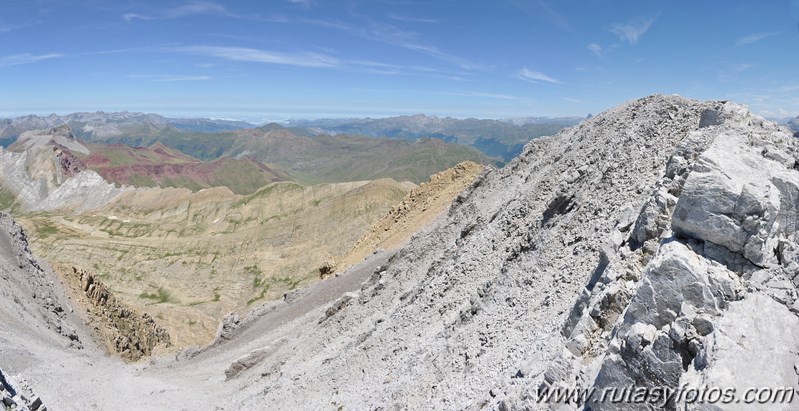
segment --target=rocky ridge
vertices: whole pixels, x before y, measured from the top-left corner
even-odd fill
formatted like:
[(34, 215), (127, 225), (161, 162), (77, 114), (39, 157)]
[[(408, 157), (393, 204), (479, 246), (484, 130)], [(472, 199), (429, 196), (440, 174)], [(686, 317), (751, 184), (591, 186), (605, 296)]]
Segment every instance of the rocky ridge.
[(129, 307), (113, 295), (112, 291), (91, 273), (77, 268), (72, 267), (65, 282), (69, 285), (73, 292), (73, 301), (79, 301), (86, 309), (89, 319), (89, 325), (92, 326), (98, 340), (103, 342), (109, 352), (116, 354), (129, 361), (137, 361), (143, 357), (152, 355), (158, 347), (170, 347), (170, 337), (167, 331), (162, 327), (147, 313), (139, 313)]
[(332, 274), (337, 271), (342, 271), (361, 261), (368, 255), (379, 250), (392, 250), (406, 242), (411, 235), (417, 232), (442, 213), (451, 204), (452, 200), (478, 177), (485, 170), (483, 166), (473, 162), (464, 162), (431, 176), (429, 182), (423, 183), (411, 190), (401, 203), (391, 208), (385, 216), (376, 222), (364, 233), (347, 253), (337, 259), (328, 262), (320, 269), (320, 273), (327, 274)]
[[(478, 180), (459, 197), (439, 226), (415, 238), (385, 266), (379, 267), (357, 294), (333, 304), (336, 312), (316, 326), (308, 326), (300, 342), (286, 343), (254, 370), (266, 378), (243, 404), (271, 403), (285, 406), (402, 407), (537, 409), (553, 407), (582, 408), (583, 403), (541, 405), (536, 396), (555, 387), (669, 387), (709, 385), (740, 387), (767, 385), (796, 388), (797, 336), (796, 326), (795, 239), (797, 144), (788, 132), (730, 102), (699, 102), (672, 96), (653, 96), (621, 105), (550, 138), (542, 138), (527, 145), (522, 155), (505, 167)], [(616, 409), (621, 405), (594, 402), (590, 409)], [(674, 400), (665, 404), (667, 410), (685, 406)], [(776, 360), (763, 365), (763, 349)], [(762, 371), (741, 374), (758, 364)]]

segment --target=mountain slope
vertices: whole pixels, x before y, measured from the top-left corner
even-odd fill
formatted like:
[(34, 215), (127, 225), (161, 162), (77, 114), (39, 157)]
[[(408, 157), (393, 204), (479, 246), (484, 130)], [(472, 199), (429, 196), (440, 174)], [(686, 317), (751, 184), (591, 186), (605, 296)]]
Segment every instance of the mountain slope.
[(91, 154), (81, 157), (87, 168), (95, 171), (107, 181), (123, 185), (132, 185), (138, 187), (163, 187), (188, 188), (195, 191), (205, 188), (218, 187), (227, 187), (237, 194), (251, 194), (270, 183), (282, 181), (289, 181), (293, 178), (276, 166), (269, 166), (249, 158), (237, 159), (226, 157), (206, 162), (201, 162), (178, 151), (170, 149), (159, 143), (148, 148), (138, 147), (134, 148), (120, 144), (105, 145), (91, 144)]
[(194, 193), (184, 189), (149, 189), (127, 190), (102, 207), (82, 213), (42, 212), (18, 215), (17, 220), (29, 231), (32, 247), (37, 254), (46, 258), (67, 275), (76, 267), (94, 274), (113, 291), (118, 299), (155, 317), (169, 331), (174, 345), (182, 347), (207, 343), (212, 337), (221, 318), (231, 310), (246, 311), (257, 303), (278, 298), (294, 288), (318, 280), (320, 266), (328, 256), (343, 254), (371, 224), (402, 200), (412, 187), (386, 179), (373, 181), (305, 186), (290, 182), (273, 183), (248, 196), (236, 195), (225, 187), (208, 189)]
[(334, 136), (302, 134), (275, 124), (255, 129), (243, 130), (227, 133), (177, 134), (148, 139), (120, 140), (125, 144), (134, 146), (151, 144), (158, 142), (199, 159), (210, 160), (222, 157), (242, 158), (249, 157), (266, 164), (276, 164), (303, 182), (312, 184), (367, 180), (390, 178), (400, 181), (407, 180), (417, 183), (424, 181), (431, 175), (467, 160), (485, 164), (494, 162), (475, 149), (461, 145), (442, 142), (434, 139), (424, 139), (412, 142), (406, 141), (339, 135)]
[(342, 271), (364, 260), (368, 255), (380, 250), (394, 250), (407, 242), (409, 238), (442, 214), (458, 195), (485, 171), (484, 167), (472, 162), (464, 162), (430, 177), (430, 181), (422, 184), (409, 192), (402, 202), (392, 207), (385, 216), (373, 224), (358, 240), (351, 249), (335, 260), (335, 267), (331, 267), (330, 274), (336, 271)]
[[(514, 162), (476, 183), (449, 212), (448, 218), (410, 243), (375, 273), (355, 294), (344, 296), (313, 320), (297, 319), (291, 326), (304, 328), (301, 339), (287, 341), (250, 370), (266, 377), (248, 389), (244, 407), (266, 402), (277, 406), (367, 408), (375, 405), (446, 408), (540, 409), (536, 394), (550, 387), (679, 387), (683, 382), (692, 387), (709, 381), (715, 386), (797, 386), (796, 374), (785, 370), (798, 359), (797, 316), (789, 311), (797, 294), (793, 279), (796, 245), (789, 233), (793, 230), (799, 174), (794, 168), (799, 150), (791, 136), (734, 104), (718, 102), (701, 103), (676, 97), (653, 96), (617, 107), (557, 136), (533, 141)], [(761, 372), (741, 375), (733, 357), (751, 364), (763, 355), (760, 346), (780, 358)], [(616, 404), (591, 404), (592, 409), (618, 408)], [(266, 332), (268, 325), (256, 322), (251, 328)], [(280, 332), (272, 331), (261, 339), (275, 338)], [(785, 330), (784, 337), (774, 338), (775, 330)], [(761, 333), (755, 324), (771, 324)]]
[[(532, 141), (510, 165), (482, 176), (455, 200), (448, 212), (395, 253), (378, 254), (336, 277), (286, 295), (283, 301), (266, 304), (247, 317), (226, 316), (213, 345), (136, 369), (135, 376), (98, 358), (94, 368), (97, 407), (120, 408), (121, 399), (110, 394), (123, 381), (131, 388), (117, 395), (141, 395), (139, 406), (258, 409), (263, 407), (301, 409), (443, 408), (448, 409), (751, 409), (752, 404), (736, 403), (748, 387), (799, 388), (795, 368), (799, 360), (798, 274), (799, 248), (795, 235), (799, 213), (799, 143), (785, 130), (730, 102), (699, 102), (674, 96), (655, 95), (615, 107), (557, 135)], [(43, 393), (63, 392), (63, 369), (36, 356), (16, 360), (14, 371), (31, 375), (32, 387)], [(542, 398), (549, 390), (572, 387), (598, 390), (588, 405), (578, 398), (557, 405)], [(701, 391), (711, 388), (734, 389), (732, 403), (692, 402), (685, 389)], [(634, 401), (618, 390), (631, 389), (684, 394)], [(84, 381), (87, 368), (65, 353), (51, 358), (70, 361), (69, 369)], [(28, 351), (25, 341), (0, 327), (0, 335)], [(758, 409), (791, 409), (792, 403), (757, 404)], [(613, 388), (628, 400), (599, 401)], [(60, 399), (59, 406), (75, 407), (83, 398)]]
[[(52, 409), (159, 409), (166, 403), (197, 409), (207, 406), (211, 398), (201, 392), (191, 392), (202, 386), (209, 391), (213, 385), (195, 381), (193, 389), (171, 377), (172, 382), (144, 375), (116, 358), (109, 358), (93, 340), (90, 331), (81, 317), (82, 309), (67, 297), (66, 288), (47, 264), (31, 256), (24, 231), (7, 215), (0, 213), (0, 301), (0, 398), (6, 409), (12, 403), (32, 409), (43, 406)], [(117, 318), (125, 316), (117, 312)]]
[[(73, 135), (70, 128), (65, 125), (46, 130), (24, 132), (15, 143), (8, 147), (9, 152), (20, 153), (17, 157), (33, 155), (44, 158), (53, 158), (51, 166), (43, 160), (34, 165), (29, 162), (25, 169), (27, 173), (44, 173), (46, 180), (56, 179), (50, 186), (49, 192), (68, 178), (85, 170), (95, 171), (102, 179), (118, 186), (188, 188), (194, 191), (214, 187), (227, 187), (237, 194), (251, 194), (266, 185), (275, 182), (293, 180), (290, 175), (274, 165), (266, 165), (250, 158), (233, 158), (225, 157), (212, 161), (203, 162), (158, 143), (148, 147), (132, 147), (120, 144), (84, 144)], [(10, 153), (6, 162), (11, 162), (15, 155)]]

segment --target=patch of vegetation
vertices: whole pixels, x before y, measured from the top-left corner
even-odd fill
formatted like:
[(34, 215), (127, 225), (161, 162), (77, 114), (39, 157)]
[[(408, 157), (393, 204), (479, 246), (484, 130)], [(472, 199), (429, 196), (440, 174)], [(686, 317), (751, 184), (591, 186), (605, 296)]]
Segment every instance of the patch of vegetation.
[(245, 275), (249, 276), (253, 276), (253, 280), (252, 285), (253, 289), (255, 289), (262, 285), (263, 281), (262, 277), (262, 272), (256, 264), (251, 266), (247, 266), (243, 268)]
[(37, 225), (36, 229), (37, 233), (40, 238), (46, 238), (59, 232), (58, 228), (54, 225), (53, 225), (48, 222), (44, 222), (40, 224), (42, 225)]
[(11, 208), (16, 202), (16, 196), (12, 193), (4, 188), (0, 187), (0, 210), (6, 210)]
[(229, 188), (236, 194), (246, 195), (253, 194), (261, 188), (273, 182), (290, 179), (290, 176), (281, 170), (261, 169), (255, 163), (245, 160), (220, 159), (216, 164), (221, 164), (214, 174), (213, 180), (210, 182), (212, 186), (225, 186)]
[(150, 293), (144, 292), (139, 294), (139, 298), (153, 300), (157, 303), (166, 303), (175, 301), (170, 292), (160, 286), (155, 293)]
[(155, 187), (159, 185), (151, 178), (149, 176), (137, 173), (133, 173), (128, 179), (127, 183), (134, 186), (139, 187)]
[(246, 304), (248, 306), (257, 301), (265, 298), (266, 292), (268, 291), (269, 287), (267, 284), (261, 291), (259, 295), (247, 301)]
[(294, 278), (286, 277), (285, 278), (281, 278), (277, 279), (276, 280), (283, 283), (290, 290), (292, 290), (297, 289), (302, 280), (298, 278)]

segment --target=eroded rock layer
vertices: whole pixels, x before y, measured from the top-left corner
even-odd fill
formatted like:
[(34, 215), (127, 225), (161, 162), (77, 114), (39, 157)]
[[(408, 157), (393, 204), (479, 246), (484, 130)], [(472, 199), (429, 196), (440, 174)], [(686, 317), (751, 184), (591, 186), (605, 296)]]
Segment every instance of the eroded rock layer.
[(160, 346), (166, 347), (170, 346), (170, 337), (167, 331), (163, 328), (147, 313), (139, 313), (119, 301), (107, 287), (90, 272), (73, 267), (67, 275), (69, 277), (67, 281), (79, 295), (78, 298), (83, 301), (98, 337), (105, 342), (106, 347), (112, 352), (130, 361), (135, 361), (145, 356), (151, 355), (156, 348)]

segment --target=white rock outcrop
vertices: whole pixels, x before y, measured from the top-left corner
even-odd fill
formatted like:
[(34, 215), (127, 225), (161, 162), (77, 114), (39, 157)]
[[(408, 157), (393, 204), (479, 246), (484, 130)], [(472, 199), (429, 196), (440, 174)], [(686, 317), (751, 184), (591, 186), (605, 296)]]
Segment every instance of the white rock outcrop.
[(88, 154), (88, 149), (73, 137), (67, 127), (60, 127), (44, 132), (25, 132), (9, 151), (0, 147), (0, 185), (15, 195), (17, 201), (25, 211), (45, 211), (61, 209), (79, 212), (102, 207), (120, 194), (134, 189), (130, 187), (119, 188), (106, 181), (96, 172), (78, 167), (73, 162), (78, 161), (61, 148), (65, 148)]

